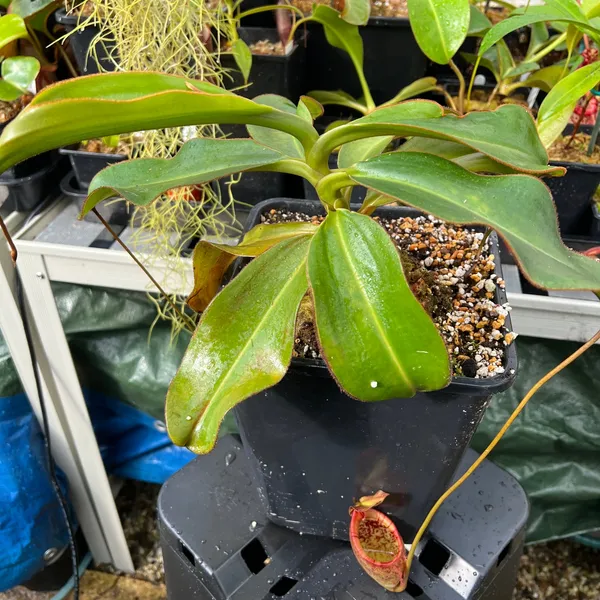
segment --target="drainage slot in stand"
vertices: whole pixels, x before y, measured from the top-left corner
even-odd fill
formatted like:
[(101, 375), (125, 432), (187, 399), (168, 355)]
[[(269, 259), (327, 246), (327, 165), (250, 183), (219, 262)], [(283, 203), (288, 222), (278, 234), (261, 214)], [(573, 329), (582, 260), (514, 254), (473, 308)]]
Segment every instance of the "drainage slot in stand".
[(297, 580), (284, 576), (283, 575), (270, 589), (270, 593), (278, 597), (283, 597), (297, 584)]
[(179, 541), (179, 544), (181, 552), (184, 556), (189, 562), (192, 566), (195, 566), (195, 558), (192, 552), (191, 551), (183, 542)]
[(263, 546), (257, 537), (255, 538), (247, 544), (241, 551), (242, 558), (252, 573), (257, 574), (265, 567), (268, 560), (268, 556)]
[(417, 598), (423, 595), (423, 591), (421, 587), (416, 584), (409, 579), (405, 591), (413, 598)]
[(450, 552), (433, 538), (429, 539), (419, 557), (419, 562), (434, 575), (439, 575), (447, 563), (450, 557)]
[(498, 568), (509, 554), (512, 547), (512, 541), (510, 541), (503, 549), (499, 555), (496, 564)]

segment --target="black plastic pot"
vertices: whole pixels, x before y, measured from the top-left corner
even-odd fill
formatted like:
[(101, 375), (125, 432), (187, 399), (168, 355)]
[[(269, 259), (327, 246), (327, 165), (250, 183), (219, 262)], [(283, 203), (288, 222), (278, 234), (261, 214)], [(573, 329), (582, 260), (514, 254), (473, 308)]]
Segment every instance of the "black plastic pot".
[[(301, 94), (306, 93), (305, 77), (306, 65), (304, 41), (298, 40), (288, 54), (282, 56), (253, 54), (251, 71), (249, 77), (249, 86), (236, 92), (243, 96), (251, 98), (264, 94), (277, 94), (296, 102)], [(280, 40), (275, 28), (255, 27), (243, 27), (238, 30), (239, 37), (250, 46), (264, 39), (274, 43)], [(221, 65), (229, 70), (230, 77), (225, 78), (226, 86), (230, 89), (239, 88), (244, 86), (243, 78), (231, 54), (223, 53), (221, 57)]]
[(40, 204), (47, 198), (58, 191), (58, 182), (63, 171), (62, 166), (56, 152), (50, 152), (28, 160), (0, 175), (0, 199), (6, 198), (2, 206), (11, 211), (25, 212), (30, 211)]
[(70, 162), (77, 181), (78, 188), (86, 190), (96, 174), (106, 167), (119, 162), (126, 160), (127, 156), (120, 154), (97, 153), (80, 150), (75, 146), (60, 149), (61, 154), (69, 157)]
[[(395, 18), (378, 17), (370, 19), (367, 25), (359, 28), (364, 47), (364, 66), (365, 76), (376, 104), (380, 104), (391, 99), (404, 87), (426, 74), (429, 61), (421, 51), (413, 35), (408, 18)], [(307, 48), (307, 57), (308, 63), (306, 92), (314, 90), (342, 90), (356, 97), (363, 96), (355, 70), (347, 53), (330, 45), (327, 41), (322, 26), (318, 24), (310, 24), (309, 29), (310, 35)]]
[[(101, 30), (97, 25), (87, 25), (85, 28), (69, 36), (69, 40), (79, 71), (83, 75), (95, 74), (101, 72), (93, 55), (90, 55), (90, 49), (95, 38)], [(95, 53), (102, 68), (102, 71), (115, 71), (115, 65), (109, 57), (109, 53), (112, 51), (113, 45), (107, 42), (95, 43)], [(66, 10), (62, 8), (56, 11), (55, 16), (57, 23), (63, 25), (67, 33), (72, 32), (78, 24), (80, 17), (76, 15), (67, 15)]]
[[(103, 218), (111, 224), (124, 226), (129, 223), (130, 215), (127, 209), (127, 203), (123, 200), (116, 200), (99, 204), (96, 208)], [(60, 183), (60, 190), (64, 196), (72, 198), (77, 204), (80, 211), (88, 195), (86, 189), (83, 189), (78, 186), (76, 177), (72, 170), (63, 177)], [(88, 213), (83, 220), (98, 223), (97, 217), (92, 213)]]
[[(281, 383), (241, 403), (235, 408), (240, 432), (266, 516), (274, 522), (299, 532), (348, 540), (348, 509), (354, 499), (381, 489), (391, 494), (390, 511), (404, 539), (410, 542), (428, 511), (450, 482), (492, 395), (509, 387), (514, 380), (517, 363), (515, 346), (508, 346), (506, 353), (505, 374), (489, 379), (455, 378), (446, 389), (431, 393), (420, 393), (410, 399), (398, 399), (377, 403), (364, 403), (353, 400), (341, 392), (322, 361), (296, 358)], [(262, 214), (274, 207), (314, 215), (323, 213), (321, 203), (304, 200), (273, 199), (258, 204), (251, 213), (248, 226), (258, 223)], [(387, 217), (419, 214), (414, 209), (404, 208), (380, 208), (377, 213)], [(506, 302), (505, 294), (497, 289), (497, 302)], [(497, 239), (492, 235), (492, 251), (497, 255)]]
[(591, 229), (591, 235), (592, 239), (596, 240), (600, 240), (600, 210), (598, 205), (596, 202), (592, 202), (592, 215), (593, 217)]

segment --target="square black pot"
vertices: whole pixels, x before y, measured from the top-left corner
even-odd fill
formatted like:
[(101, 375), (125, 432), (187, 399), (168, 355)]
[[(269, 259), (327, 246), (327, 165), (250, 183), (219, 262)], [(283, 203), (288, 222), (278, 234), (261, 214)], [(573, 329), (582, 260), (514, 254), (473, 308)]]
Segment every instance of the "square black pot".
[[(408, 18), (397, 18), (377, 17), (369, 19), (368, 25), (359, 28), (364, 48), (364, 68), (365, 76), (375, 102), (378, 105), (390, 100), (404, 87), (421, 77), (425, 76), (429, 61), (421, 51), (413, 35)], [(363, 95), (355, 70), (347, 53), (340, 49), (332, 47), (327, 41), (322, 26), (316, 23), (309, 25), (310, 36), (308, 41), (307, 52), (308, 67), (306, 92), (317, 90), (342, 90), (357, 98)]]
[[(250, 98), (265, 94), (275, 94), (283, 96), (295, 102), (306, 91), (305, 78), (306, 61), (304, 39), (299, 37), (287, 55), (263, 55), (253, 54), (248, 88), (238, 89), (245, 85), (243, 78), (231, 54), (223, 53), (221, 57), (221, 65), (229, 70), (229, 76), (225, 76), (225, 86), (229, 89), (236, 89), (237, 94)], [(238, 30), (239, 37), (249, 45), (265, 40), (275, 43), (280, 40), (275, 28), (255, 27), (243, 27)]]
[(88, 188), (92, 180), (102, 169), (127, 159), (127, 156), (120, 154), (98, 153), (81, 150), (77, 149), (77, 145), (60, 149), (61, 154), (69, 157), (70, 163), (77, 181), (77, 186), (84, 191)]
[[(98, 59), (97, 63), (95, 59), (89, 52), (95, 38), (100, 32), (100, 28), (96, 25), (89, 24), (83, 29), (70, 35), (68, 39), (72, 49), (78, 69), (82, 75), (96, 74), (100, 72), (111, 72), (115, 70), (115, 63), (108, 57), (115, 45), (109, 42), (96, 43), (94, 49), (95, 55)], [(56, 11), (55, 16), (57, 22), (65, 27), (66, 32), (69, 33), (73, 31), (82, 17), (75, 15), (67, 15), (66, 10), (62, 8)], [(98, 63), (101, 65), (102, 69), (99, 68)]]
[[(517, 365), (516, 350), (513, 345), (506, 347), (505, 373), (490, 379), (454, 378), (447, 388), (433, 393), (420, 393), (409, 399), (397, 399), (376, 403), (365, 403), (354, 400), (343, 394), (321, 360), (294, 359), (288, 372), (280, 383), (241, 403), (235, 409), (240, 432), (266, 516), (275, 523), (302, 533), (348, 540), (348, 508), (356, 498), (381, 489), (391, 494), (389, 513), (394, 519), (404, 540), (410, 542), (432, 505), (448, 486), (493, 394), (506, 389), (513, 383)], [(320, 202), (304, 200), (272, 199), (257, 205), (250, 214), (248, 228), (259, 222), (261, 214), (273, 208), (283, 208), (312, 215), (324, 213)], [(415, 209), (387, 207), (376, 212), (382, 216), (393, 217), (418, 215)], [(496, 302), (506, 303), (505, 292), (497, 287)], [(492, 252), (497, 255), (497, 240), (494, 234), (491, 238)], [(501, 266), (497, 264), (496, 273), (501, 277)]]

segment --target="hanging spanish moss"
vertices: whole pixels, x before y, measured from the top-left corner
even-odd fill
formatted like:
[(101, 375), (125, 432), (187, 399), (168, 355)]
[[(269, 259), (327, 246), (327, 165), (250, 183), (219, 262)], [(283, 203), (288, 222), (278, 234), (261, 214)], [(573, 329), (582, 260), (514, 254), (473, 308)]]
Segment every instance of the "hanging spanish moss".
[[(67, 0), (67, 9), (81, 16), (77, 31), (91, 25), (99, 27), (99, 33), (90, 46), (90, 58), (99, 64), (97, 53), (98, 47), (105, 50), (116, 71), (155, 71), (209, 81), (222, 86), (223, 74), (219, 61), (220, 36), (226, 35), (230, 24), (217, 21), (223, 18), (222, 11), (215, 11), (208, 0), (74, 0)], [(225, 198), (223, 203), (213, 187), (206, 185), (197, 189), (185, 188), (173, 190), (148, 207), (135, 208), (133, 216), (136, 224), (136, 231), (131, 241), (133, 249), (149, 252), (146, 263), (160, 262), (179, 276), (186, 278), (186, 269), (179, 258), (192, 241), (205, 234), (220, 236), (226, 232), (227, 223), (235, 223), (235, 204), (231, 197)], [(166, 158), (175, 155), (184, 142), (195, 137), (220, 137), (221, 133), (217, 126), (198, 126), (142, 132), (128, 149), (129, 158), (149, 157)], [(158, 318), (172, 319), (174, 335), (186, 326), (168, 304), (153, 298), (159, 309)], [(191, 291), (192, 283), (191, 279), (185, 283)]]

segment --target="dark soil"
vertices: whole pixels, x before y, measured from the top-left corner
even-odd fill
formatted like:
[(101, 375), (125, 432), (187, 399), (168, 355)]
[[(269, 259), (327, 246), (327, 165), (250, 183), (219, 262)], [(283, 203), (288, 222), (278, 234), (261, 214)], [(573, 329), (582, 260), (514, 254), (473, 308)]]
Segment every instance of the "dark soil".
[(559, 137), (550, 148), (548, 153), (551, 160), (579, 163), (594, 164), (600, 164), (600, 147), (596, 146), (591, 156), (586, 155), (591, 136), (585, 133), (579, 132), (576, 135), (572, 143), (567, 147), (571, 135)]
[(22, 109), (26, 107), (32, 99), (32, 95), (25, 95), (14, 101), (8, 102), (0, 101), (0, 124), (5, 123), (18, 115)]
[[(504, 372), (503, 360), (505, 347), (514, 341), (515, 334), (508, 332), (504, 326), (510, 307), (498, 305), (493, 298), (496, 287), (504, 288), (504, 282), (494, 275), (495, 257), (488, 252), (487, 243), (478, 255), (483, 233), (472, 229), (449, 225), (432, 217), (388, 219), (376, 219), (388, 233), (400, 252), (406, 277), (415, 296), (431, 316), (443, 336), (452, 358), (454, 375), (481, 378), (491, 377)], [(318, 359), (320, 354), (314, 323), (314, 312), (308, 295), (301, 304), (297, 319), (294, 357)], [(264, 223), (311, 221), (318, 224), (324, 217), (311, 217), (301, 213), (272, 210), (261, 218)]]
[[(527, 106), (527, 100), (522, 94), (516, 94), (509, 97), (497, 95), (489, 102), (491, 92), (484, 90), (473, 90), (470, 101), (466, 110), (469, 111), (483, 111), (494, 110), (500, 106), (506, 104), (517, 104)], [(454, 103), (458, 103), (458, 96), (453, 96)]]

